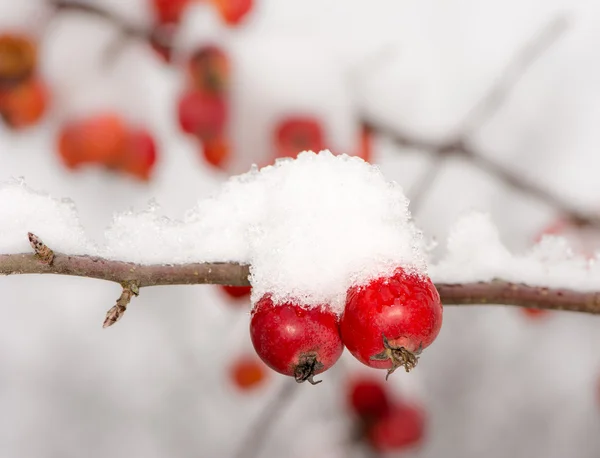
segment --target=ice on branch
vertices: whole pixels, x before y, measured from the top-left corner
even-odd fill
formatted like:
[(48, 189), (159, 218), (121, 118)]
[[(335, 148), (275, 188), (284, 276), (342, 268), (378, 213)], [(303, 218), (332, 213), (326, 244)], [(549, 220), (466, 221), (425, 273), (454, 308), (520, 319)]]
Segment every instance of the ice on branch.
[(21, 183), (5, 185), (0, 193), (0, 253), (28, 252), (26, 233), (33, 232), (58, 253), (98, 255), (110, 259), (146, 264), (173, 264), (203, 262), (236, 262), (250, 265), (253, 293), (257, 298), (268, 292), (277, 300), (293, 298), (307, 305), (329, 303), (341, 312), (348, 286), (390, 273), (399, 265), (425, 272), (426, 265), (422, 254), (420, 234), (410, 220), (408, 201), (399, 185), (387, 180), (378, 168), (354, 157), (335, 156), (326, 151), (317, 154), (308, 152), (300, 154), (296, 160), (280, 160), (275, 165), (230, 178), (215, 195), (199, 202), (180, 222), (161, 216), (156, 205), (141, 213), (118, 214), (106, 232), (104, 243), (96, 247), (86, 239), (72, 204), (30, 191)]
[(512, 254), (502, 243), (498, 232), (488, 215), (481, 213), (472, 213), (461, 218), (451, 229), (447, 244), (447, 252), (444, 258), (434, 265), (430, 265), (429, 271), (434, 282), (448, 284), (483, 282), (499, 279), (510, 282), (552, 288), (563, 288), (578, 291), (597, 291), (600, 285), (600, 267), (597, 256), (592, 258), (574, 253), (565, 238), (547, 235), (527, 253), (520, 255)]

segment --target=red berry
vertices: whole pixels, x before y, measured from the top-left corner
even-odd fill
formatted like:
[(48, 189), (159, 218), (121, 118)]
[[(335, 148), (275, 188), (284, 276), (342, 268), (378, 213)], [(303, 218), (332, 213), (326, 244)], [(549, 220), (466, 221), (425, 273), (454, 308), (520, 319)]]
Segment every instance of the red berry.
[(275, 133), (276, 158), (283, 157), (296, 157), (301, 151), (311, 150), (315, 152), (319, 152), (325, 148), (324, 136), (320, 125), (316, 119), (296, 117), (287, 119), (277, 126)]
[(0, 91), (0, 114), (8, 126), (14, 129), (20, 129), (32, 126), (38, 122), (44, 114), (47, 108), (49, 98), (47, 89), (43, 83), (37, 79), (31, 79), (25, 81), (18, 85), (4, 91)]
[(235, 386), (241, 390), (248, 390), (259, 387), (264, 382), (266, 378), (265, 364), (255, 356), (245, 355), (236, 359), (230, 368), (230, 377)]
[(350, 382), (349, 397), (349, 405), (356, 414), (366, 420), (379, 418), (388, 413), (390, 409), (390, 401), (387, 389), (380, 380), (376, 380), (370, 377), (361, 377)]
[(230, 149), (228, 143), (221, 137), (206, 139), (203, 143), (203, 155), (205, 160), (210, 164), (219, 168), (224, 168), (230, 155)]
[(428, 277), (417, 273), (407, 272), (400, 267), (393, 276), (379, 278), (363, 286), (351, 287), (347, 294), (346, 305), (341, 322), (341, 331), (343, 342), (350, 352), (360, 361), (370, 367), (388, 369), (388, 376), (400, 366), (404, 366), (407, 372), (416, 366), (420, 352), (431, 344), (439, 333), (442, 322), (442, 306), (438, 292)]
[(157, 21), (163, 24), (171, 24), (180, 22), (182, 16), (185, 9), (191, 2), (191, 0), (152, 0), (153, 6)]
[(544, 318), (551, 314), (551, 312), (547, 310), (542, 309), (528, 308), (521, 308), (521, 313), (526, 316), (526, 317), (534, 320), (538, 320), (542, 318)]
[(286, 302), (279, 304), (274, 304), (269, 294), (265, 295), (257, 303), (253, 309), (250, 324), (251, 340), (258, 355), (269, 367), (282, 374), (295, 377), (298, 383), (308, 380), (312, 384), (320, 383), (313, 380), (313, 376), (322, 372), (332, 367), (342, 354), (343, 346), (339, 333), (338, 320), (337, 316), (325, 306), (306, 308), (293, 302)]
[(359, 149), (356, 155), (366, 161), (366, 162), (370, 162), (372, 157), (372, 152), (373, 134), (371, 129), (367, 126), (361, 126), (360, 138)]
[(157, 157), (155, 141), (149, 132), (143, 129), (129, 131), (126, 145), (122, 156), (118, 158), (118, 163), (115, 164), (117, 169), (130, 174), (144, 181), (148, 180), (156, 162)]
[(6, 88), (21, 83), (32, 76), (35, 71), (37, 64), (37, 48), (33, 41), (27, 36), (6, 33), (0, 35), (0, 87)]
[(253, 0), (212, 0), (213, 3), (218, 10), (225, 22), (231, 25), (237, 25), (253, 7)]
[(220, 287), (223, 292), (231, 298), (236, 300), (245, 299), (249, 299), (251, 292), (251, 286), (239, 286), (221, 285)]
[(370, 428), (368, 432), (368, 438), (369, 442), (374, 449), (380, 452), (389, 452), (396, 451), (419, 444), (423, 438), (425, 427), (425, 415), (423, 411), (415, 406), (403, 405), (394, 406), (391, 411), (375, 422)]
[(227, 105), (225, 99), (215, 95), (197, 91), (191, 91), (182, 95), (179, 101), (178, 111), (180, 126), (184, 132), (197, 135), (201, 140), (211, 139), (222, 135), (227, 121)]
[(188, 70), (191, 83), (191, 87), (201, 92), (215, 94), (222, 94), (226, 92), (229, 85), (230, 66), (229, 61), (226, 55), (222, 50), (215, 46), (205, 46), (194, 53), (190, 59), (188, 66)]
[(128, 132), (124, 121), (116, 114), (109, 113), (94, 116), (86, 119), (70, 122), (64, 125), (59, 134), (59, 154), (67, 166), (72, 168), (87, 163), (93, 163), (111, 166), (118, 163), (126, 147), (128, 140)]

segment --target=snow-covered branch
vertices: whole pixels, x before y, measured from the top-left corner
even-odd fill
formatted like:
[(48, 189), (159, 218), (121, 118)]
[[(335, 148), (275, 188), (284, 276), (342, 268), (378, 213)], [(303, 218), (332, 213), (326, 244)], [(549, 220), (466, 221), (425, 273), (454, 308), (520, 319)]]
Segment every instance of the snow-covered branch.
[[(144, 265), (88, 256), (73, 256), (55, 253), (51, 264), (46, 263), (36, 254), (22, 254), (0, 255), (0, 275), (29, 274), (53, 274), (86, 277), (116, 282), (124, 286), (125, 291), (132, 284), (142, 287), (165, 285), (220, 284), (239, 286), (249, 286), (249, 266), (236, 263), (196, 263), (172, 265)], [(566, 289), (532, 286), (497, 279), (491, 281), (456, 284), (440, 283), (436, 284), (444, 305), (509, 305), (543, 309), (564, 310), (600, 314), (600, 291), (591, 291), (585, 292)], [(121, 314), (109, 324), (116, 322)], [(128, 303), (132, 295), (127, 296)]]

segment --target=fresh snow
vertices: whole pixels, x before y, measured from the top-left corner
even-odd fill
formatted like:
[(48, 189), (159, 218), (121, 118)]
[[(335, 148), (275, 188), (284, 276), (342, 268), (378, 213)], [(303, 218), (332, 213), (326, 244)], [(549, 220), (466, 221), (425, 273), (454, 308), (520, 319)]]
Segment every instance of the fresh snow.
[(179, 222), (160, 215), (158, 205), (152, 204), (146, 211), (118, 214), (106, 232), (104, 242), (96, 246), (85, 237), (71, 201), (59, 201), (30, 190), (21, 182), (8, 183), (0, 189), (0, 253), (15, 253), (28, 251), (25, 234), (31, 230), (55, 250), (76, 254), (88, 254), (143, 264), (166, 264), (223, 261), (251, 264), (251, 279), (255, 299), (270, 292), (276, 301), (294, 299), (307, 305), (330, 304), (337, 312), (342, 310), (347, 289), (353, 284), (362, 283), (381, 275), (389, 275), (399, 266), (425, 272), (425, 258), (421, 249), (421, 237), (410, 218), (407, 199), (399, 185), (386, 179), (378, 168), (358, 158), (324, 152), (303, 152), (295, 159), (280, 159), (275, 165), (249, 171), (228, 180), (216, 194), (200, 202)]
[[(201, 262), (237, 262), (251, 265), (254, 300), (269, 292), (277, 301), (296, 299), (307, 305), (329, 304), (340, 313), (348, 287), (390, 273), (399, 265), (427, 273), (426, 259), (420, 233), (411, 221), (407, 200), (398, 184), (387, 181), (379, 169), (358, 158), (324, 152), (303, 152), (296, 160), (282, 159), (273, 165), (232, 177), (212, 196), (199, 202), (179, 221), (161, 215), (159, 206), (152, 202), (145, 211), (116, 214), (101, 243), (97, 244), (87, 237), (78, 220), (77, 212), (71, 200), (58, 200), (30, 189), (21, 181), (15, 180), (0, 186), (0, 252), (10, 254), (30, 251), (25, 233), (32, 230), (56, 251), (72, 254), (86, 254), (144, 264), (171, 264)], [(574, 252), (564, 237), (546, 236), (525, 254), (515, 256), (502, 243), (498, 231), (487, 214), (476, 212), (463, 217), (451, 228), (445, 256), (429, 266), (429, 274), (436, 283), (465, 283), (498, 279), (537, 286), (593, 290), (600, 284), (600, 268), (595, 259)]]
[(436, 283), (466, 283), (498, 279), (535, 286), (541, 286), (579, 290), (598, 290), (600, 283), (600, 266), (596, 257), (591, 257), (573, 250), (564, 236), (546, 235), (526, 253), (519, 255), (511, 253), (502, 242), (498, 231), (487, 214), (475, 212), (462, 217), (451, 229), (448, 237), (446, 254), (440, 261), (430, 267), (430, 275)]

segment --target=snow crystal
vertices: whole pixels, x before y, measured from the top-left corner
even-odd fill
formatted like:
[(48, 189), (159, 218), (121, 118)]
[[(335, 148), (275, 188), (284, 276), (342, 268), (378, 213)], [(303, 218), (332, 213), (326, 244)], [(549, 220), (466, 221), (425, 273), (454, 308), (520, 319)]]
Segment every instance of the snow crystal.
[(506, 281), (531, 285), (570, 289), (582, 291), (597, 290), (600, 280), (600, 264), (598, 260), (598, 254), (592, 258), (573, 252), (565, 238), (561, 236), (547, 235), (528, 252), (521, 255), (512, 254), (502, 243), (497, 230), (488, 215), (477, 212), (465, 216), (458, 221), (451, 230), (448, 240), (446, 256), (436, 264), (429, 266), (429, 272), (434, 282), (456, 284), (501, 279)]
[(318, 154), (304, 151), (295, 159), (281, 159), (273, 166), (251, 170), (226, 182), (218, 193), (200, 202), (179, 222), (160, 215), (159, 207), (154, 204), (144, 211), (118, 214), (106, 232), (104, 244), (96, 249), (86, 241), (73, 206), (30, 191), (22, 185), (6, 185), (0, 192), (0, 233), (5, 235), (0, 242), (0, 252), (27, 252), (26, 231), (34, 231), (54, 250), (75, 254), (86, 253), (144, 264), (161, 263), (165, 264), (218, 261), (250, 264), (254, 299), (270, 292), (276, 301), (295, 299), (306, 305), (329, 304), (338, 312), (342, 310), (347, 288), (353, 284), (363, 283), (377, 276), (390, 274), (399, 265), (424, 272), (426, 267), (421, 248), (421, 236), (410, 219), (407, 200), (398, 184), (387, 181), (379, 169), (358, 158), (323, 151)]

